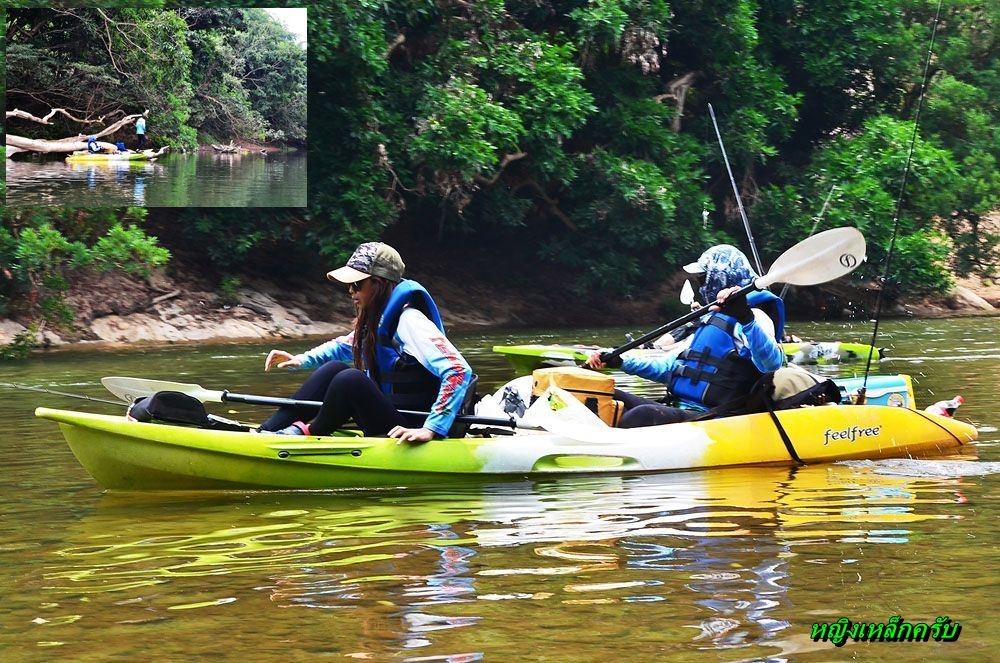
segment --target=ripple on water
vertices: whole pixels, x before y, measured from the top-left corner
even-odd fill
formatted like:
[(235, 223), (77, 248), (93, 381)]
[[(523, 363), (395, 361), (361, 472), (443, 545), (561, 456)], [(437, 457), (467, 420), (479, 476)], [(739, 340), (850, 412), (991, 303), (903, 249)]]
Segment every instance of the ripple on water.
[(185, 604), (172, 605), (167, 607), (168, 610), (187, 610), (224, 605), (235, 602), (237, 599), (234, 597), (223, 597), (221, 598), (211, 600)]
[(1000, 462), (969, 461), (961, 460), (901, 459), (888, 459), (876, 461), (846, 461), (842, 463), (847, 466), (869, 468), (877, 474), (892, 476), (925, 477), (956, 477), (985, 476), (1000, 473)]

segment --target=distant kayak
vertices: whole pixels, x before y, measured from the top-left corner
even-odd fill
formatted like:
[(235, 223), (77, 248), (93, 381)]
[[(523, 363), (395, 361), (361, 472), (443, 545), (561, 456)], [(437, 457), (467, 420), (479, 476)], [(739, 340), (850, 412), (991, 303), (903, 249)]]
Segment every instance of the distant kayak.
[(153, 160), (162, 154), (162, 152), (150, 149), (151, 150), (122, 152), (116, 154), (79, 152), (71, 154), (65, 158), (67, 162), (105, 162), (138, 161)]
[[(530, 345), (494, 346), (493, 351), (504, 355), (514, 368), (517, 374), (527, 374), (537, 368), (557, 366), (580, 365), (595, 351), (605, 349), (592, 345), (556, 345), (528, 344)], [(872, 346), (860, 343), (826, 342), (813, 343), (803, 342), (799, 343), (783, 343), (782, 346), (788, 362), (802, 365), (817, 364), (823, 365), (866, 361)], [(628, 352), (630, 356), (652, 357), (657, 356), (666, 357), (673, 353), (669, 350), (649, 349), (638, 349)], [(884, 353), (879, 349), (874, 349), (873, 360), (880, 360)]]

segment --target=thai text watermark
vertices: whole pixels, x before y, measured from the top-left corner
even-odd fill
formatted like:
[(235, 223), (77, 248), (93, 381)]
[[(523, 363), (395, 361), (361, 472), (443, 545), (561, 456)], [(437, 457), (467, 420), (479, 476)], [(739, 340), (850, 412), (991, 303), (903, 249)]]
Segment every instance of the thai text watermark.
[(834, 622), (812, 624), (811, 639), (815, 642), (828, 641), (838, 647), (843, 646), (847, 641), (852, 639), (857, 642), (926, 642), (930, 640), (941, 642), (952, 642), (957, 640), (961, 631), (961, 623), (952, 621), (948, 616), (938, 616), (933, 624), (919, 623), (908, 623), (899, 615), (890, 618), (887, 623), (854, 623), (845, 616)]

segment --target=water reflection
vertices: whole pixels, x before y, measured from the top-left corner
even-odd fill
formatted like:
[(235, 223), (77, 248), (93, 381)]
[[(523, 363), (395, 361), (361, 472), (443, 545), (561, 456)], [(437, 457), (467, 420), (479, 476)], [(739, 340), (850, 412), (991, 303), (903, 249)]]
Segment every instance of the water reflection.
[(306, 204), (306, 156), (300, 155), (171, 154), (152, 161), (84, 162), (67, 163), (61, 160), (39, 159), (8, 159), (6, 165), (7, 186), (6, 205), (114, 206), (141, 205), (163, 207), (223, 206), (228, 207), (300, 207)]
[[(919, 522), (962, 519), (960, 479), (883, 476), (866, 467), (836, 465), (797, 469), (737, 470), (637, 478), (614, 477), (449, 490), (227, 495), (104, 495), (95, 509), (67, 532), (66, 545), (55, 552), (43, 577), (52, 598), (88, 595), (138, 596), (162, 609), (225, 606), (248, 591), (262, 593), (277, 607), (360, 610), (379, 623), (373, 632), (407, 650), (432, 645), (440, 631), (466, 628), (498, 615), (489, 605), (539, 601), (569, 606), (635, 604), (683, 607), (684, 631), (670, 633), (678, 642), (721, 648), (761, 645), (788, 628), (793, 615), (787, 594), (811, 564), (841, 564), (830, 544), (906, 544)], [(142, 533), (122, 524), (125, 512), (142, 519)], [(205, 589), (228, 587), (212, 597)]]
[[(994, 598), (982, 570), (992, 568), (998, 523), (986, 506), (995, 502), (997, 450), (996, 359), (956, 363), (945, 360), (883, 362), (883, 371), (911, 370), (920, 405), (962, 392), (969, 400), (958, 414), (980, 424), (979, 461), (885, 461), (788, 469), (761, 468), (634, 478), (585, 478), (433, 490), (404, 490), (292, 493), (103, 494), (69, 451), (56, 428), (30, 415), (37, 404), (118, 413), (114, 406), (66, 401), (30, 393), (0, 391), (0, 486), (10, 502), (0, 521), (0, 596), (4, 596), (4, 640), (24, 651), (57, 649), (61, 658), (135, 657), (156, 648), (163, 658), (180, 660), (195, 651), (233, 658), (296, 660), (321, 654), (377, 660), (392, 658), (476, 660), (486, 652), (523, 659), (584, 660), (621, 655), (624, 642), (630, 659), (657, 660), (666, 652), (679, 658), (759, 659), (815, 651), (820, 659), (838, 656), (830, 644), (808, 641), (809, 623), (846, 617), (879, 622), (901, 611), (909, 620), (933, 622), (938, 613), (972, 625), (962, 635), (963, 651), (992, 651), (996, 643), (983, 608)], [(186, 381), (248, 393), (278, 394), (295, 388), (301, 376), (260, 372), (267, 346), (179, 347), (125, 352), (57, 353), (5, 366), (3, 379), (105, 397), (97, 378), (115, 373)], [(887, 321), (895, 358), (1000, 353), (996, 320)], [(493, 344), (542, 341), (542, 332), (457, 334), (457, 343), (490, 389), (512, 377), (505, 359), (490, 352)], [(859, 339), (865, 325), (798, 324), (816, 338)], [(561, 330), (550, 335), (560, 341), (617, 342), (622, 330)], [(240, 406), (232, 415), (258, 421), (264, 410)], [(923, 657), (939, 659), (955, 655), (936, 649)], [(314, 344), (301, 340), (287, 345), (294, 352)], [(844, 365), (833, 369), (846, 376), (859, 369)]]

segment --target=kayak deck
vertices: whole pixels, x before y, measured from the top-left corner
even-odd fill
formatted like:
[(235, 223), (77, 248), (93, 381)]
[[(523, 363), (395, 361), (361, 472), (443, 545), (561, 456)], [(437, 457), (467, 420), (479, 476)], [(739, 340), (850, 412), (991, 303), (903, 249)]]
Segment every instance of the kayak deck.
[[(92, 476), (105, 488), (121, 490), (205, 489), (319, 489), (387, 487), (573, 474), (662, 472), (761, 464), (790, 464), (795, 462), (767, 413), (636, 429), (601, 429), (600, 438), (584, 441), (550, 432), (519, 433), (515, 436), (477, 437), (437, 440), (418, 445), (400, 444), (394, 439), (347, 436), (307, 437), (220, 431), (129, 421), (123, 417), (38, 408), (35, 416), (58, 422), (73, 453)], [(905, 408), (869, 405), (804, 408), (776, 413), (802, 461), (809, 463), (947, 454), (977, 438), (976, 428), (958, 421)]]

